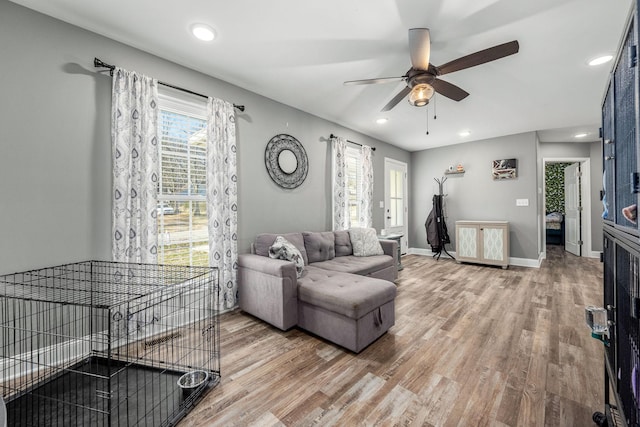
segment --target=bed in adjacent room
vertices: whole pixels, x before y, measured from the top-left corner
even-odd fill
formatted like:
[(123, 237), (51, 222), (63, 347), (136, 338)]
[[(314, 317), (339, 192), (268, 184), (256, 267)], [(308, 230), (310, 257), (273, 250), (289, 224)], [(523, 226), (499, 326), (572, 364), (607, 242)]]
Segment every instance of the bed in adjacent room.
[(556, 245), (564, 245), (565, 239), (565, 235), (564, 214), (557, 212), (551, 212), (546, 215), (545, 221), (546, 227), (546, 243)]

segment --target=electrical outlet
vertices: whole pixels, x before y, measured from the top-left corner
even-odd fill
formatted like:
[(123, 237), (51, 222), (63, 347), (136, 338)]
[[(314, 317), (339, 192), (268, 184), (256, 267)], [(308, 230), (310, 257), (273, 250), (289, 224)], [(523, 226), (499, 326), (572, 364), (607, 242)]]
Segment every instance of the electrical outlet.
[(529, 206), (529, 199), (516, 199), (516, 206)]
[(382, 208), (384, 208), (384, 201), (380, 201), (379, 203), (379, 207)]

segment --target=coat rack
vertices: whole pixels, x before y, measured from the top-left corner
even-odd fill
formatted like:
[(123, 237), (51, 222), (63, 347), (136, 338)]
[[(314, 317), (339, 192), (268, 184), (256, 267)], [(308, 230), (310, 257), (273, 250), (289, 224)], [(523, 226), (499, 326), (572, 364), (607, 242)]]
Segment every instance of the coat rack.
[(444, 196), (443, 185), (447, 178), (443, 177), (440, 179), (434, 178), (438, 185), (439, 193), (433, 196), (433, 208), (426, 220), (425, 225), (428, 243), (430, 244), (433, 253), (433, 257), (438, 261), (443, 251), (451, 258), (455, 259), (446, 249), (445, 244), (450, 243), (450, 239), (444, 217), (443, 210), (443, 200)]

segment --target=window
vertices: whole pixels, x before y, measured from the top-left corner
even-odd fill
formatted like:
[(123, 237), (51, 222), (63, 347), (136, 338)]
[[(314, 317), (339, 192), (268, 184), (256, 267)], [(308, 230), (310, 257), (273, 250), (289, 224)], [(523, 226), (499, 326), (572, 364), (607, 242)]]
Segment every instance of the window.
[(175, 93), (171, 90), (161, 90), (159, 94), (159, 115), (160, 157), (161, 161), (157, 213), (159, 240), (158, 262), (162, 264), (201, 266), (209, 265), (208, 229), (206, 195), (206, 105), (204, 101), (189, 99), (182, 94)]
[(404, 214), (403, 210), (404, 206), (404, 193), (403, 188), (404, 186), (403, 171), (396, 169), (390, 169), (389, 182), (389, 216), (389, 227), (398, 227), (403, 226)]
[(347, 174), (348, 199), (350, 218), (350, 223), (352, 227), (358, 227), (363, 226), (360, 221), (361, 217), (360, 212), (361, 205), (360, 203), (362, 195), (361, 194), (362, 170), (360, 155), (360, 151), (358, 149), (351, 147), (347, 147), (346, 152)]

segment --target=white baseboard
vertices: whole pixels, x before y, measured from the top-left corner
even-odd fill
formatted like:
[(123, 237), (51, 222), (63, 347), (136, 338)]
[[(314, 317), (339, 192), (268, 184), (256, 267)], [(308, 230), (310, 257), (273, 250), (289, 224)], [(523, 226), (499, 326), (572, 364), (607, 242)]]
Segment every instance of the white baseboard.
[(532, 268), (540, 268), (542, 260), (539, 256), (538, 260), (534, 259), (518, 258), (510, 257), (509, 261), (510, 265), (517, 266), (527, 267)]
[[(533, 259), (510, 257), (509, 261), (509, 265), (536, 268), (540, 268), (543, 260), (546, 259), (546, 252), (541, 252), (537, 260)], [(431, 250), (422, 248), (409, 248), (407, 254), (412, 255), (433, 256), (434, 254)], [(600, 259), (601, 255), (601, 251), (592, 251), (585, 257), (597, 259)], [(442, 252), (441, 257), (444, 258), (450, 258), (446, 253)], [(456, 254), (455, 251), (448, 251), (454, 258)]]
[[(595, 259), (600, 259), (601, 257), (601, 252), (599, 251), (590, 251), (588, 254), (583, 256), (583, 257)], [(547, 258), (546, 255), (546, 251), (545, 251), (541, 253), (540, 257), (540, 261)]]
[[(530, 259), (510, 257), (509, 260), (509, 265), (535, 268), (539, 268), (542, 262), (542, 258), (536, 259)], [(431, 250), (422, 248), (409, 248), (408, 254), (413, 255), (433, 256), (434, 254)], [(446, 253), (442, 252), (441, 257), (444, 258), (449, 258)], [(454, 258), (456, 254), (455, 251), (448, 251)]]
[(600, 259), (601, 257), (601, 251), (591, 251), (588, 256), (589, 258), (593, 258)]
[[(409, 248), (407, 254), (412, 255), (414, 255), (433, 256), (434, 254), (431, 250), (422, 248)], [(450, 257), (444, 252), (442, 252), (441, 257), (448, 258)], [(455, 257), (455, 252), (453, 251), (449, 251), (450, 254)]]

